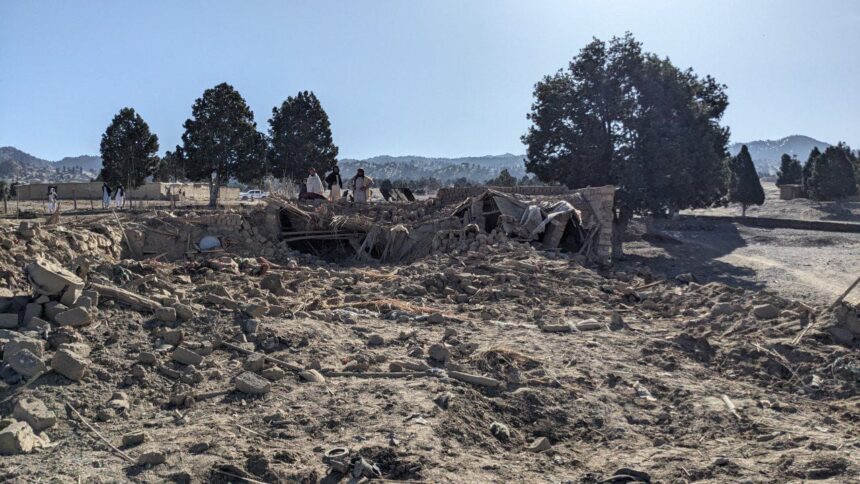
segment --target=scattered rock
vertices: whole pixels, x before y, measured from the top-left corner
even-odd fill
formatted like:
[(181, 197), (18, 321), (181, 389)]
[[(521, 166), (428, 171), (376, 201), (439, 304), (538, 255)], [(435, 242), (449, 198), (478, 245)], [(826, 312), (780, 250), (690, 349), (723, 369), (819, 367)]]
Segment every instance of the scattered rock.
[(270, 381), (278, 381), (286, 376), (286, 372), (281, 368), (277, 366), (272, 366), (262, 370), (260, 373), (262, 377)]
[(447, 362), (450, 357), (451, 353), (445, 344), (439, 343), (431, 345), (428, 351), (428, 354), (430, 358), (438, 362), (443, 363)]
[(757, 305), (753, 307), (753, 313), (756, 318), (761, 319), (773, 319), (779, 316), (779, 309), (771, 304), (763, 304), (761, 305)]
[(27, 378), (31, 378), (37, 375), (44, 374), (47, 370), (45, 363), (37, 356), (27, 349), (20, 349), (9, 358), (8, 363), (17, 373)]
[(527, 447), (528, 451), (537, 453), (545, 451), (551, 449), (552, 445), (549, 440), (545, 437), (540, 437)]
[(305, 370), (300, 373), (300, 377), (306, 381), (314, 383), (323, 383), (326, 381), (324, 376), (318, 371), (314, 369), (308, 369), (310, 370)]
[(137, 464), (143, 466), (149, 465), (150, 466), (158, 465), (162, 464), (166, 462), (166, 456), (164, 453), (156, 451), (150, 451), (152, 452), (147, 452), (140, 455), (137, 460)]
[(176, 312), (176, 316), (183, 321), (188, 321), (194, 318), (194, 313), (193, 309), (189, 306), (185, 304), (175, 304), (174, 308)]
[(371, 334), (368, 338), (367, 342), (368, 346), (373, 347), (384, 346), (385, 342), (384, 337), (378, 334)]
[(500, 422), (495, 421), (490, 424), (490, 430), (491, 434), (499, 440), (505, 442), (510, 441), (510, 430), (508, 426)]
[(15, 405), (13, 411), (13, 417), (18, 420), (27, 422), (34, 431), (38, 433), (56, 424), (56, 414), (48, 408), (41, 400), (31, 397), (26, 397), (18, 400)]
[(14, 329), (18, 327), (19, 323), (19, 317), (18, 313), (2, 313), (0, 316), (0, 329)]
[(33, 431), (29, 424), (23, 421), (17, 421), (0, 430), (0, 455), (14, 455), (30, 453), (36, 448), (42, 446), (43, 442)]
[(264, 355), (256, 354), (250, 354), (246, 359), (243, 365), (243, 368), (248, 371), (259, 372), (264, 368), (266, 360)]
[(177, 310), (173, 307), (161, 307), (155, 310), (154, 315), (155, 319), (165, 322), (175, 322), (177, 319)]
[(68, 350), (57, 350), (51, 361), (51, 366), (54, 371), (74, 381), (80, 381), (85, 375), (90, 362), (86, 358)]
[(172, 354), (172, 359), (177, 362), (182, 364), (187, 365), (199, 366), (203, 361), (204, 357), (189, 349), (181, 346), (176, 348)]
[(236, 377), (234, 381), (235, 389), (243, 393), (256, 395), (268, 393), (271, 385), (270, 382), (264, 379), (252, 372), (246, 371)]
[(137, 431), (129, 433), (122, 435), (122, 445), (125, 447), (129, 447), (139, 445), (143, 443), (147, 440), (147, 435), (142, 431)]
[(67, 310), (60, 313), (55, 316), (55, 322), (61, 325), (76, 327), (88, 325), (90, 322), (90, 313), (85, 307), (79, 307)]

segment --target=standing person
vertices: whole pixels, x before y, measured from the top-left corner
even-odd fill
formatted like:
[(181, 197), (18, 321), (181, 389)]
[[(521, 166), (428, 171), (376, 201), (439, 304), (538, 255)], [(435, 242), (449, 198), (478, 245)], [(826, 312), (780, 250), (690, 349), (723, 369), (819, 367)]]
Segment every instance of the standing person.
[(314, 168), (309, 168), (309, 175), (306, 181), (306, 189), (307, 193), (311, 193), (319, 195), (320, 197), (324, 199), (324, 190), (322, 181), (316, 172)]
[(55, 186), (49, 186), (48, 189), (47, 198), (48, 202), (47, 211), (48, 214), (52, 214), (56, 211), (57, 199), (57, 190)]
[(342, 196), (343, 183), (339, 171), (339, 167), (335, 165), (332, 171), (325, 179), (325, 181), (330, 191), (329, 200), (332, 202), (336, 202), (340, 200)]
[(112, 191), (108, 184), (104, 181), (102, 189), (103, 199), (103, 208), (105, 209), (109, 208), (111, 199)]
[(122, 209), (124, 202), (124, 189), (120, 183), (116, 188), (114, 200), (116, 209)]
[(353, 192), (354, 200), (356, 202), (363, 203), (369, 201), (371, 194), (370, 188), (374, 185), (373, 179), (365, 175), (364, 170), (359, 168), (356, 174), (352, 179), (350, 186)]

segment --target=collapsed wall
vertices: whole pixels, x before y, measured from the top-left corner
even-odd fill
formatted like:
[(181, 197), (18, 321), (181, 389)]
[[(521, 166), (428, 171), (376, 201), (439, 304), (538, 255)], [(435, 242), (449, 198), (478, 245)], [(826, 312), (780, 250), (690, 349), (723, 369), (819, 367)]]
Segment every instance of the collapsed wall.
[[(609, 263), (615, 187), (607, 186), (572, 191), (556, 196), (524, 197), (489, 189), (482, 190), (480, 194), (466, 198), (457, 206), (448, 206), (437, 199), (403, 203), (384, 202), (365, 205), (358, 204), (299, 203), (274, 197), (268, 203), (280, 207), (279, 226), (282, 241), (294, 248), (305, 252), (352, 255), (358, 260), (386, 262), (409, 262), (433, 253), (456, 251), (486, 251), (494, 244), (532, 243), (549, 250), (563, 250), (600, 263)], [(555, 189), (559, 187), (531, 187)]]

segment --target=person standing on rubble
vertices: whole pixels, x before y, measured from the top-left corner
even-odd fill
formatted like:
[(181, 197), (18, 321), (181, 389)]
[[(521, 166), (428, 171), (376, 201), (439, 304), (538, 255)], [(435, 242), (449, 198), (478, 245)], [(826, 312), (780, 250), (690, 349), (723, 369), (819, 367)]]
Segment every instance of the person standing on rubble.
[(116, 209), (121, 209), (124, 203), (124, 189), (120, 183), (116, 188), (114, 200)]
[(354, 201), (361, 203), (367, 202), (370, 198), (371, 194), (371, 188), (374, 184), (373, 179), (365, 175), (364, 170), (359, 168), (356, 174), (351, 180), (350, 187), (353, 192)]
[(103, 208), (108, 209), (110, 205), (112, 191), (108, 184), (105, 181), (102, 188), (103, 200)]
[(57, 190), (55, 186), (49, 186), (48, 189), (47, 198), (48, 202), (47, 211), (48, 214), (52, 214), (56, 211), (57, 205)]
[(324, 199), (324, 190), (322, 181), (319, 176), (316, 172), (314, 168), (309, 168), (309, 175), (306, 181), (306, 189), (307, 193), (313, 193), (318, 195)]
[(326, 176), (325, 181), (330, 192), (329, 199), (332, 202), (336, 202), (340, 200), (342, 196), (343, 183), (339, 171), (339, 167), (335, 165), (331, 173)]

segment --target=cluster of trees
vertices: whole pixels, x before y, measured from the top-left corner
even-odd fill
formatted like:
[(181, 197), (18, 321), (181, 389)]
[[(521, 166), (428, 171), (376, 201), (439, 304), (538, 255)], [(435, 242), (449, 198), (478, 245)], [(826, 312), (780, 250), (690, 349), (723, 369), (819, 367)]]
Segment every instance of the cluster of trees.
[(204, 92), (192, 105), (192, 117), (185, 121), (182, 142), (162, 157), (156, 156), (159, 149), (158, 137), (152, 133), (143, 118), (131, 108), (124, 108), (115, 116), (101, 138), (103, 168), (100, 178), (110, 183), (124, 184), (128, 188), (138, 187), (149, 177), (159, 180), (177, 180), (208, 181), (210, 185), (210, 206), (216, 205), (220, 183), (233, 179), (246, 183), (255, 183), (270, 175), (285, 177), (303, 176), (312, 166), (321, 172), (335, 166), (338, 149), (333, 143), (329, 119), (313, 92), (304, 91), (290, 97), (273, 109), (267, 135), (258, 131), (253, 113), (241, 95), (230, 84), (222, 83)]
[(841, 142), (834, 146), (827, 147), (823, 153), (816, 147), (810, 153), (806, 161), (802, 166), (798, 159), (787, 154), (783, 154), (781, 158), (781, 165), (778, 175), (777, 184), (800, 184), (809, 198), (816, 200), (831, 200), (858, 194), (858, 183), (860, 183), (860, 157), (845, 143)]

